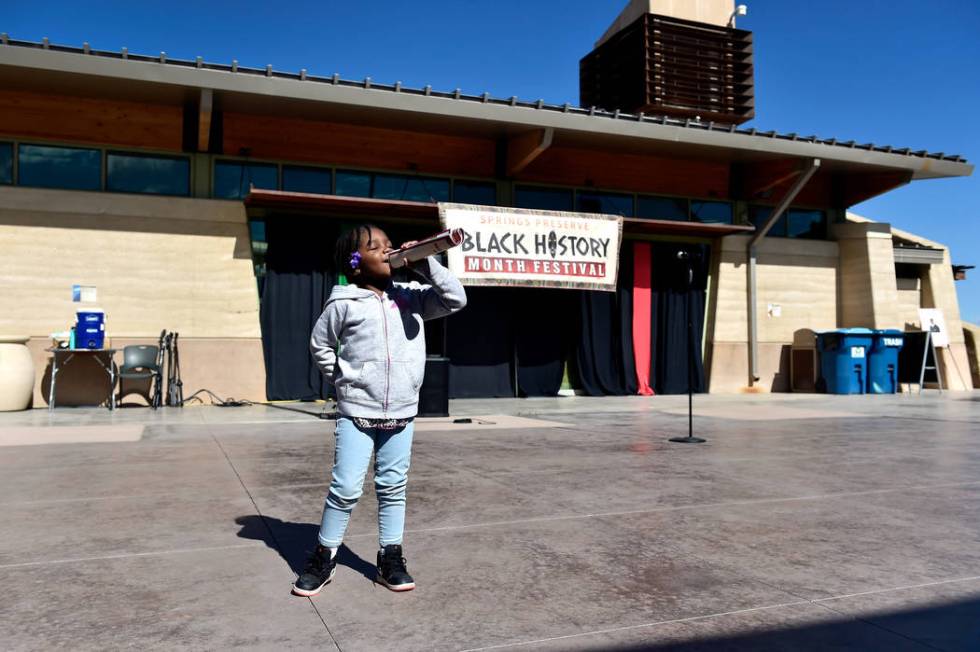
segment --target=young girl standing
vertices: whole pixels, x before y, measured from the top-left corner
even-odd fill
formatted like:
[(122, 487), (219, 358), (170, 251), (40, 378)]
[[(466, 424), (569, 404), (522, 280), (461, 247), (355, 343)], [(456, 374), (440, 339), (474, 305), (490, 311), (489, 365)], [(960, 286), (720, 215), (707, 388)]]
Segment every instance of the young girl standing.
[(316, 549), (292, 589), (300, 596), (315, 596), (334, 576), (337, 553), (353, 509), (361, 495), (362, 487), (373, 452), (379, 526), (378, 581), (394, 591), (409, 591), (416, 586), (408, 572), (402, 549), (406, 487), (414, 425), (426, 359), (424, 321), (448, 315), (465, 307), (466, 297), (461, 283), (433, 257), (409, 266), (427, 281), (428, 285), (393, 283), (387, 256), (393, 248), (388, 236), (376, 226), (362, 225), (338, 238), (335, 253), (336, 268), (353, 284), (334, 287), (311, 336), (311, 352), (324, 377), (335, 387), (338, 410), (335, 455), (331, 484), (326, 498)]

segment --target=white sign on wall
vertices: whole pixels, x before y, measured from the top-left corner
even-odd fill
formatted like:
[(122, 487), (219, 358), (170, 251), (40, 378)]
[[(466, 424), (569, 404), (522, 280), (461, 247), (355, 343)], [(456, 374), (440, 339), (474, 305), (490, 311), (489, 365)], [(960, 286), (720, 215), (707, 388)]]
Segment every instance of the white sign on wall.
[(440, 216), (445, 228), (460, 228), (467, 232), (463, 244), (447, 251), (449, 268), (466, 286), (528, 286), (615, 291), (618, 273), (618, 258), (623, 220), (619, 216), (440, 203)]
[(949, 338), (942, 310), (934, 308), (920, 308), (919, 313), (922, 331), (931, 331), (931, 337), (932, 345), (936, 347), (945, 347), (949, 346)]

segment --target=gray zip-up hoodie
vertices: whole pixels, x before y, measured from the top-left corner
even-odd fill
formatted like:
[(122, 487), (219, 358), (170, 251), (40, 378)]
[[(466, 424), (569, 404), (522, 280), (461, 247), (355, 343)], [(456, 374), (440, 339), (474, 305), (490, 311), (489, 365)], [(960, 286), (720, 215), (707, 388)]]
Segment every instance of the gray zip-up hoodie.
[(335, 286), (312, 333), (310, 345), (312, 354), (325, 379), (335, 387), (339, 414), (350, 417), (393, 419), (415, 417), (425, 368), (426, 348), (423, 321), (445, 316), (462, 309), (466, 303), (465, 291), (457, 278), (432, 257), (415, 269), (431, 284), (394, 283), (380, 296), (373, 291), (360, 288), (355, 285)]

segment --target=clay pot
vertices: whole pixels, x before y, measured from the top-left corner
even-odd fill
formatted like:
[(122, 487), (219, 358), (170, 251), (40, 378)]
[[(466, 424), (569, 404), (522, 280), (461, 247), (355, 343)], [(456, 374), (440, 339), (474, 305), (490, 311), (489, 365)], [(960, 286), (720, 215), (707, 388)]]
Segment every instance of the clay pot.
[(0, 336), (0, 411), (8, 411), (25, 410), (30, 406), (33, 393), (35, 374), (35, 368), (31, 354), (26, 344), (30, 337), (14, 336)]

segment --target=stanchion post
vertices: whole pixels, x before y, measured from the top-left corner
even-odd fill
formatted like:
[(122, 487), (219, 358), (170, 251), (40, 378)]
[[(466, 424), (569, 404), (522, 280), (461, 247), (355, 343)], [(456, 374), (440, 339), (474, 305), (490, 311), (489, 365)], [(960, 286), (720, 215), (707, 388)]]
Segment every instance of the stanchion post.
[(688, 436), (670, 438), (669, 442), (682, 443), (705, 443), (705, 439), (693, 436), (693, 390), (692, 371), (694, 364), (694, 333), (692, 313), (691, 309), (693, 284), (693, 266), (691, 253), (682, 249), (677, 254), (677, 258), (686, 262), (687, 279), (686, 308), (687, 330), (687, 378), (688, 400)]

